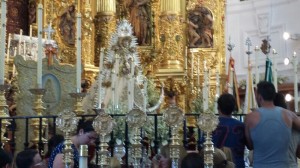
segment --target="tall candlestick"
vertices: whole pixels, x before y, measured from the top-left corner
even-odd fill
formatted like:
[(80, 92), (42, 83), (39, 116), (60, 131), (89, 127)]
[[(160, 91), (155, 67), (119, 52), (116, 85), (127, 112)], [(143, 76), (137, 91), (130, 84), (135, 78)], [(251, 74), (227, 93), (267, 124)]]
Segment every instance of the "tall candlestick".
[(102, 74), (103, 66), (104, 54), (104, 50), (105, 49), (101, 48), (100, 56), (99, 69), (98, 84), (98, 108), (100, 109), (102, 108), (101, 103), (102, 105), (102, 95), (101, 91), (102, 85), (102, 78), (103, 80)]
[(42, 34), (43, 30), (42, 26), (43, 20), (43, 6), (40, 2), (38, 5), (38, 53), (37, 70), (37, 86), (38, 88), (42, 88), (42, 63), (43, 51)]
[(297, 72), (298, 64), (298, 59), (296, 55), (296, 54), (295, 50), (293, 56), (293, 60), (294, 76), (294, 100), (295, 112), (299, 112), (298, 105), (299, 98), (298, 97), (298, 76)]
[(81, 91), (81, 16), (80, 11), (78, 11), (77, 16), (77, 22), (76, 22), (77, 24), (76, 28), (77, 32), (76, 34), (77, 38), (76, 43), (76, 57), (77, 55), (76, 60), (76, 89), (77, 93), (80, 93)]
[(9, 62), (9, 60), (10, 54), (9, 56), (10, 52), (11, 38), (11, 33), (9, 33), (8, 39), (7, 52), (6, 54), (7, 58), (7, 62)]
[(5, 67), (5, 50), (6, 34), (6, 0), (2, 0), (1, 3), (1, 34), (0, 39), (1, 37), (0, 48), (0, 85), (3, 85), (4, 83)]

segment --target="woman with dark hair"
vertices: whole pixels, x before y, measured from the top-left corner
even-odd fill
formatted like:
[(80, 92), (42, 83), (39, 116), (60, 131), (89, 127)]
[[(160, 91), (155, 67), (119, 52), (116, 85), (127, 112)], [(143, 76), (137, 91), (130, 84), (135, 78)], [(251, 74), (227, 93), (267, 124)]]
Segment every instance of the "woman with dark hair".
[(49, 139), (48, 144), (48, 150), (46, 154), (45, 153), (45, 157), (44, 159), (47, 165), (48, 165), (49, 159), (53, 150), (55, 149), (57, 145), (58, 145), (64, 141), (64, 136), (57, 134), (55, 135), (54, 135)]
[[(78, 124), (76, 135), (75, 135), (71, 137), (72, 145), (71, 145), (73, 152), (73, 162), (74, 168), (78, 168), (79, 166), (79, 154), (78, 150), (81, 144), (82, 145), (88, 145), (93, 144), (97, 136), (96, 132), (94, 130), (93, 125), (92, 127), (93, 120), (87, 120), (85, 121), (80, 121)], [(48, 168), (64, 168), (65, 166), (63, 162), (63, 150), (65, 146), (64, 143), (60, 143), (53, 151), (50, 157), (49, 162)]]

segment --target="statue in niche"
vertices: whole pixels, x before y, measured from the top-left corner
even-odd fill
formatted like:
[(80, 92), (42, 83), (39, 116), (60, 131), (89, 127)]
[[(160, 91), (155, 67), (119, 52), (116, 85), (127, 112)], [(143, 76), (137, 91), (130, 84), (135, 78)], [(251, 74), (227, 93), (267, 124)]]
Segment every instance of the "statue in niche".
[(213, 17), (211, 11), (201, 5), (197, 5), (194, 9), (189, 11), (188, 14), (188, 18), (187, 22), (188, 24), (189, 42), (189, 46), (193, 48), (203, 47), (205, 48), (209, 48), (213, 47)]
[(60, 15), (59, 24), (59, 31), (61, 35), (63, 40), (69, 45), (74, 45), (75, 43), (75, 32), (76, 28), (75, 26), (76, 20), (75, 9), (75, 5), (71, 4), (73, 5), (68, 6), (64, 12)]
[(54, 86), (53, 88), (52, 81), (49, 79), (48, 78), (45, 84), (46, 93), (45, 94), (43, 97), (43, 101), (48, 104), (56, 103), (56, 99), (54, 91)]
[(37, 16), (36, 11), (37, 6), (35, 1), (30, 1), (29, 4), (28, 13), (29, 11), (29, 25), (34, 24), (32, 23), (36, 23), (36, 14)]
[(138, 40), (138, 44), (141, 45), (150, 45), (151, 37), (151, 33), (150, 28), (151, 24), (150, 19), (151, 14), (150, 10), (150, 0), (126, 0), (124, 6), (128, 8), (129, 10), (129, 20), (130, 22), (133, 26), (133, 31)]

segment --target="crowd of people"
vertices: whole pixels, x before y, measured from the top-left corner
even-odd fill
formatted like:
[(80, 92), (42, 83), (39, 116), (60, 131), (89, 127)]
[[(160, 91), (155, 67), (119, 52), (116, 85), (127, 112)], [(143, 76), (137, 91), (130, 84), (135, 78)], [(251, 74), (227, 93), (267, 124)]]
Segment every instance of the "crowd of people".
[[(298, 168), (297, 157), (300, 157), (300, 148), (298, 148), (300, 140), (300, 118), (293, 112), (288, 110), (283, 95), (276, 92), (274, 85), (270, 82), (262, 81), (257, 84), (256, 93), (256, 97), (259, 107), (253, 110), (246, 115), (244, 123), (231, 116), (235, 109), (236, 103), (234, 96), (227, 93), (223, 93), (218, 100), (219, 123), (215, 131), (213, 132), (214, 152), (213, 156), (214, 168), (243, 168), (252, 166), (255, 168)], [(13, 157), (3, 149), (0, 149), (0, 168), (8, 168), (16, 166), (18, 168), (35, 168), (54, 167), (56, 168), (65, 167), (63, 161), (64, 137), (59, 135), (55, 135), (49, 141), (48, 151), (43, 159), (36, 149), (30, 149), (19, 152), (13, 162)], [(95, 142), (97, 135), (92, 125), (92, 120), (87, 120), (79, 123), (76, 134), (71, 138), (73, 155), (72, 167), (78, 168), (79, 157), (78, 153), (79, 146), (84, 144), (91, 145)], [(184, 168), (204, 168), (204, 149), (200, 150), (191, 150), (182, 146), (180, 150), (179, 167)], [(152, 168), (169, 168), (173, 166), (170, 157), (170, 146), (166, 145), (161, 148), (159, 153), (152, 157)], [(121, 168), (121, 165), (116, 158), (112, 158), (110, 168)], [(251, 157), (247, 158), (244, 157), (247, 150), (251, 150)]]

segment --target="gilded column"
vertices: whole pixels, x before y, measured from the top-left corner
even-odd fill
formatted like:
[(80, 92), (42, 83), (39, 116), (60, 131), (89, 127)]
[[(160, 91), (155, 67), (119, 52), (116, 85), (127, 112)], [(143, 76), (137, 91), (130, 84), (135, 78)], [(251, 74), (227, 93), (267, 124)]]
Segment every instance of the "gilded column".
[(161, 17), (159, 26), (160, 32), (160, 39), (161, 47), (160, 58), (161, 62), (159, 72), (168, 72), (172, 71), (173, 72), (183, 72), (183, 64), (184, 60), (183, 53), (183, 48), (184, 42), (183, 37), (184, 33), (183, 28), (180, 17), (181, 17), (181, 4), (180, 0), (161, 0)]
[(102, 47), (107, 48), (109, 43), (110, 38), (116, 27), (116, 0), (97, 0), (97, 14), (95, 18), (95, 39), (96, 43), (95, 48), (95, 56), (94, 63), (97, 67), (99, 65), (99, 61), (100, 51)]
[(94, 49), (93, 30), (93, 24), (92, 11), (90, 1), (85, 1), (85, 4), (82, 19), (83, 19), (82, 30), (82, 60), (83, 60), (85, 65), (94, 65)]

